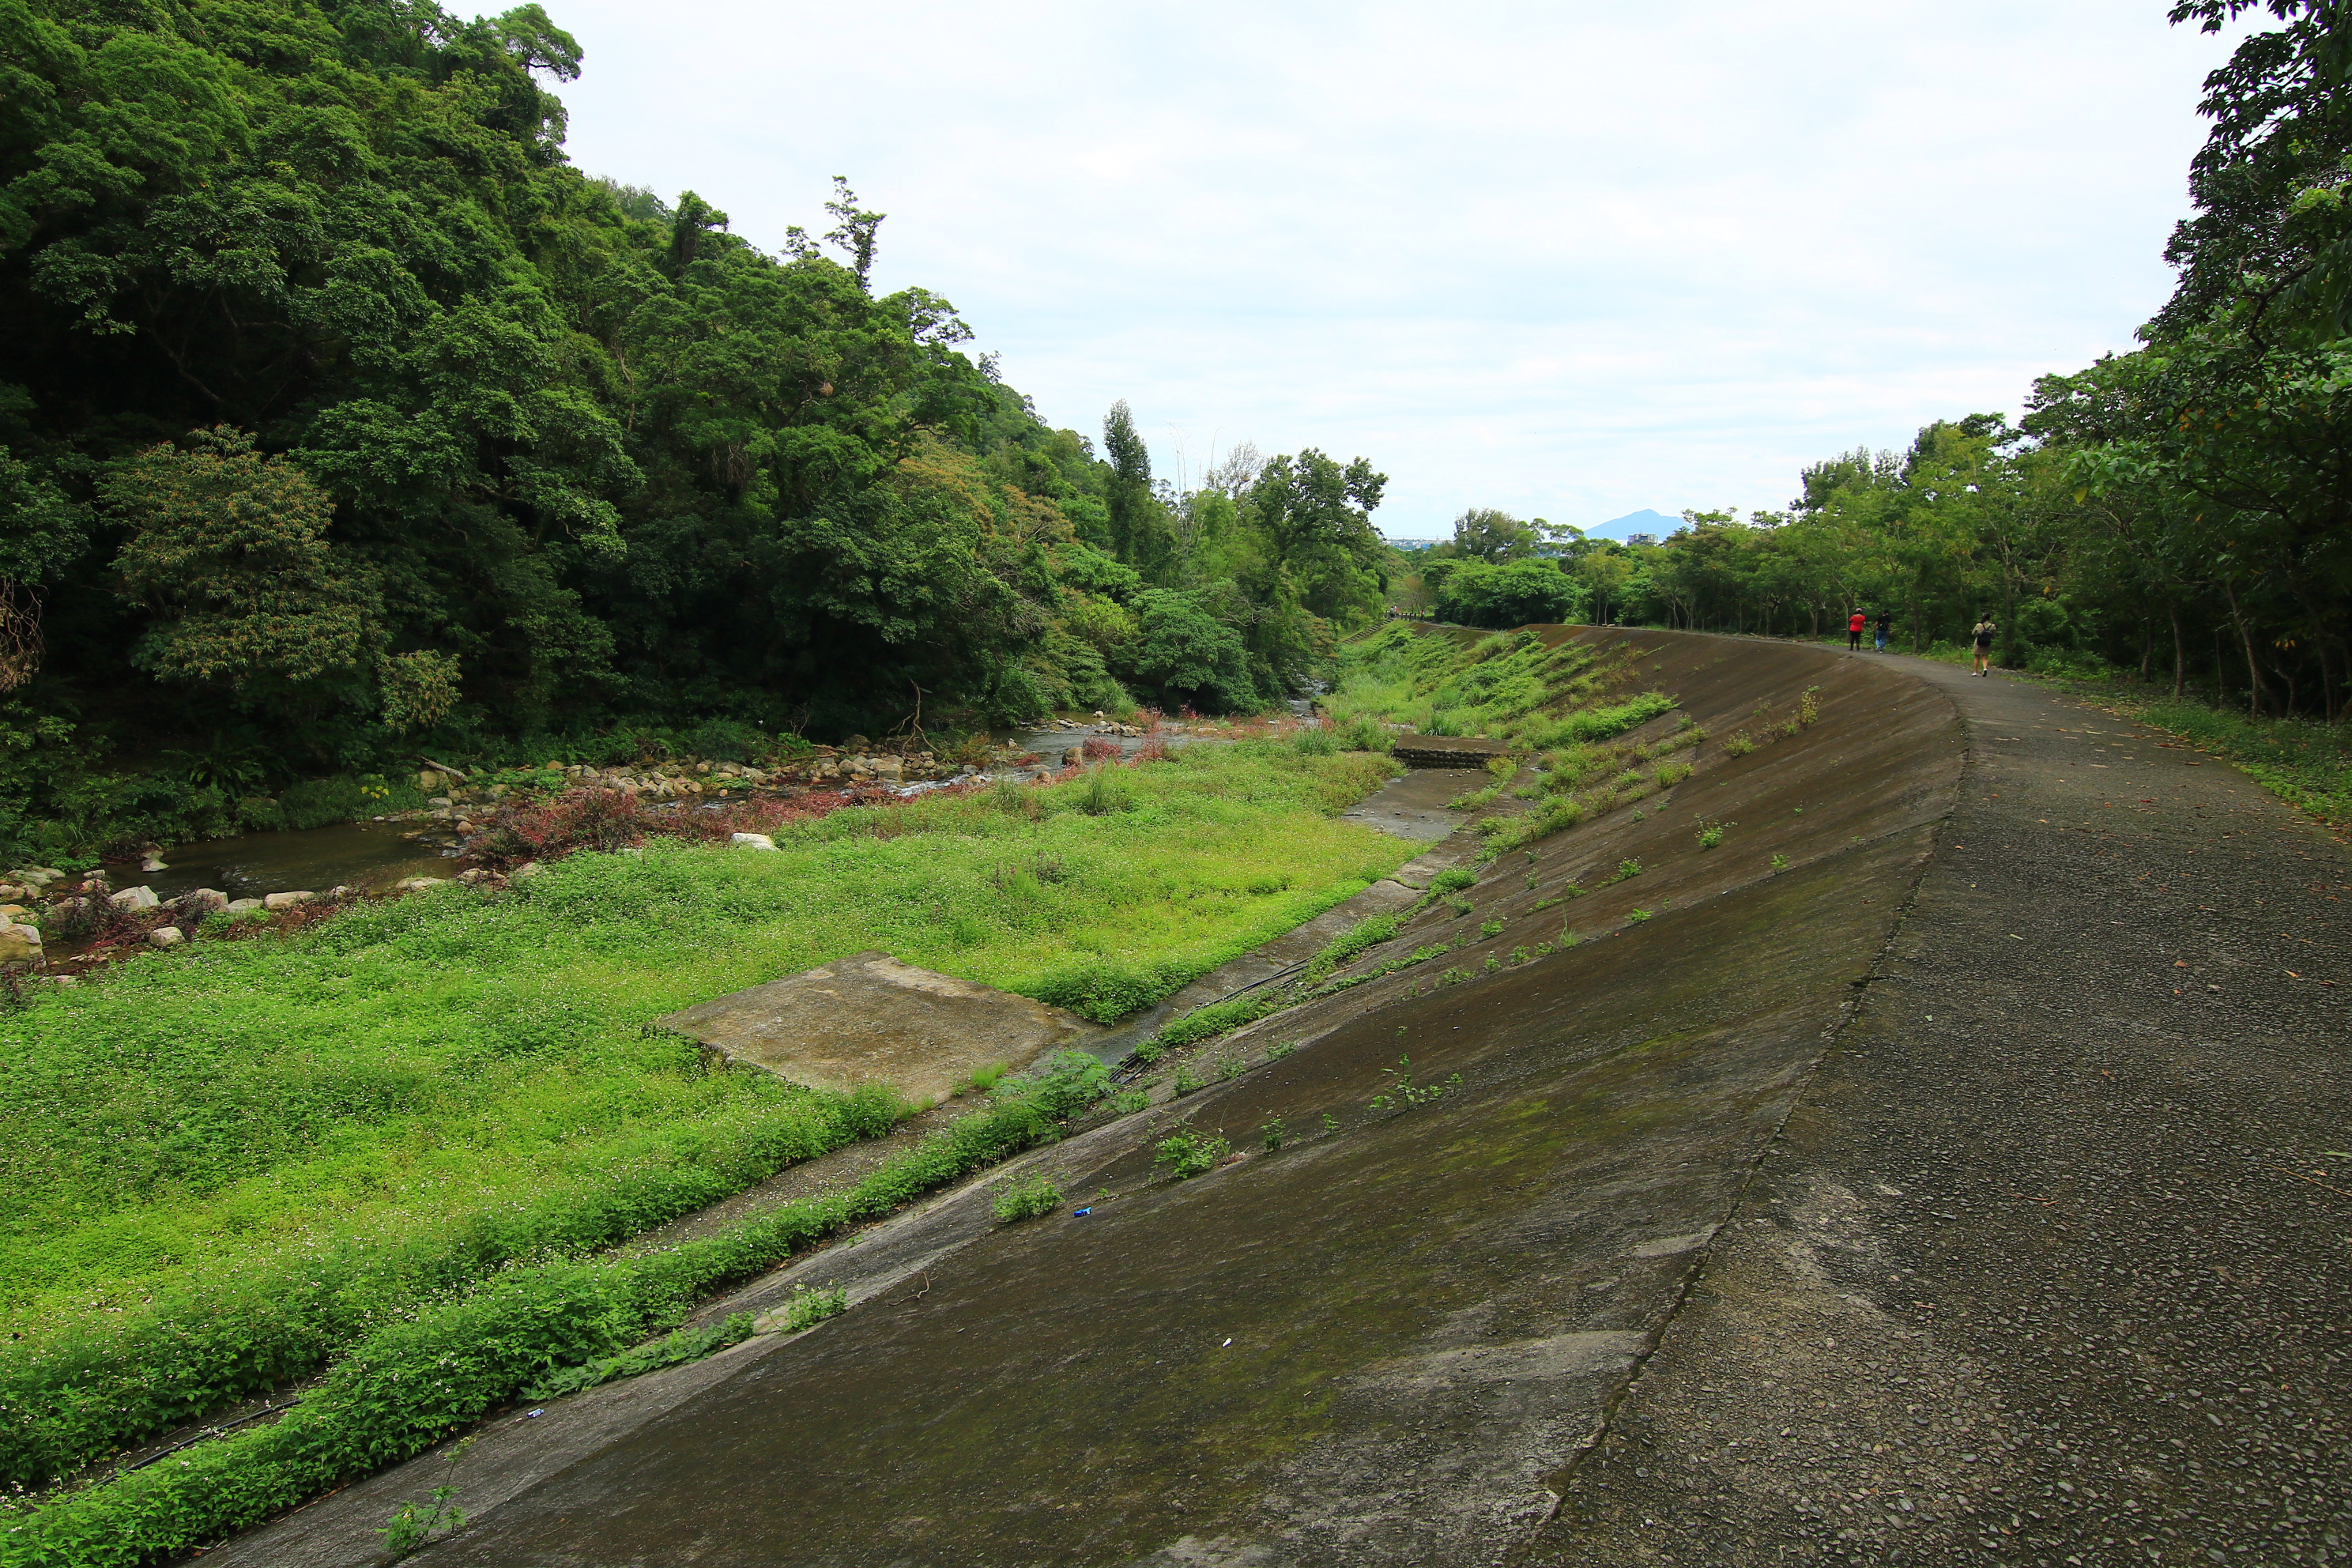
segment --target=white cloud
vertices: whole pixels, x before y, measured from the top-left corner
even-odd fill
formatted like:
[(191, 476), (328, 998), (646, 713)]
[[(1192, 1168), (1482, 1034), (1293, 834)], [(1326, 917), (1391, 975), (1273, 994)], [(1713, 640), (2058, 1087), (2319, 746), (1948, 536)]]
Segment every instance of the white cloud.
[(1969, 7), (1696, 3), (1672, 9), (1519, 4), (1086, 6), (1060, 3), (819, 5), (555, 0), (553, 15), (586, 48), (586, 76), (564, 90), (579, 165), (670, 194), (689, 186), (732, 216), (735, 231), (772, 248), (790, 222), (822, 230), (828, 177), (843, 173), (885, 223), (877, 284), (921, 283), (950, 297), (1048, 418), (1092, 433), (1113, 398), (1128, 397), (1163, 468), (1238, 440), (1370, 457), (1393, 480), (1381, 523), (1395, 534), (1430, 534), (1471, 503), (1585, 523), (1643, 506), (1783, 505), (1802, 463), (1855, 445), (1900, 446), (1928, 418), (2019, 405), (2032, 377), (2123, 346), (2171, 288), (2160, 254), (2203, 131), (2193, 102), (2227, 43), (2165, 26), (2158, 0), (2001, 0)]

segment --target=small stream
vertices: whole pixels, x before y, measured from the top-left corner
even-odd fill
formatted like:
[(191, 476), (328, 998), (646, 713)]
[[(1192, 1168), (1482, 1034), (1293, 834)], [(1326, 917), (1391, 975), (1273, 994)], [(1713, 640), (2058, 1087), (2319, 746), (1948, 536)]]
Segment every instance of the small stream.
[(404, 823), (362, 822), (302, 830), (267, 832), (179, 845), (163, 850), (164, 871), (142, 871), (137, 859), (108, 864), (106, 870), (117, 889), (145, 885), (165, 900), (199, 888), (213, 888), (235, 899), (288, 890), (321, 890), (336, 885), (379, 892), (409, 877), (449, 877), (454, 871), (452, 861), (431, 847), (403, 837), (415, 828)]

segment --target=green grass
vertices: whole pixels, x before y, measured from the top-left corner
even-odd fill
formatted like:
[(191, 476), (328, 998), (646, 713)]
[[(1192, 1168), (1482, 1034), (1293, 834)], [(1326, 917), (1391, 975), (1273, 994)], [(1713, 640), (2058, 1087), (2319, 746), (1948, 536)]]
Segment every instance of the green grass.
[[(91, 1454), (91, 1432), (119, 1442), (321, 1361), (362, 1334), (502, 1267), (587, 1253), (754, 1183), (785, 1164), (890, 1124), (892, 1110), (793, 1089), (755, 1071), (707, 1071), (692, 1047), (646, 1026), (662, 1013), (864, 949), (1108, 1016), (1150, 1002), (1393, 871), (1412, 847), (1332, 816), (1395, 771), (1386, 757), (1247, 742), (1183, 750), (1176, 760), (1004, 798), (984, 795), (847, 811), (777, 831), (778, 854), (652, 842), (640, 856), (578, 855), (492, 897), (456, 889), (357, 909), (299, 934), (209, 942), (132, 961), (99, 983), (47, 995), (7, 1018), (0, 1081), (0, 1320), (15, 1337), (0, 1352), (0, 1477), (29, 1483)], [(176, 1343), (185, 1365), (149, 1379), (150, 1363)]]
[(1613, 738), (1674, 709), (1674, 700), (1655, 691), (1612, 696), (1634, 676), (1634, 654), (1573, 640), (1549, 646), (1533, 631), (1520, 630), (1473, 638), (1399, 622), (1339, 648), (1339, 681), (1323, 705), (1338, 724), (1381, 721), (1405, 723), (1427, 734), (1487, 734), (1531, 751)]

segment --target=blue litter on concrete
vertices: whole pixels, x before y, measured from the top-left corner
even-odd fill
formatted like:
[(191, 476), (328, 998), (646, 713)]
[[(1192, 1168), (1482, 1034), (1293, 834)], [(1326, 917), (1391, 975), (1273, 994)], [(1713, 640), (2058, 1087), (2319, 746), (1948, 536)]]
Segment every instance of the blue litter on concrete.
[(1091, 1205), (1073, 1210), (1073, 1217), (1085, 1217), (1091, 1213)]

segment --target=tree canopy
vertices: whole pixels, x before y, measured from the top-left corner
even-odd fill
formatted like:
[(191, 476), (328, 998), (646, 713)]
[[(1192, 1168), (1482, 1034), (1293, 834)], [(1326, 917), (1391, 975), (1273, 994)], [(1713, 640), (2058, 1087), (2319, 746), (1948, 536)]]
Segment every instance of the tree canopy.
[(242, 733), (289, 771), (378, 763), (421, 744), (717, 716), (826, 738), (945, 713), (977, 724), (1127, 699), (1251, 709), (1296, 689), (1337, 632), (1378, 611), (1385, 556), (1369, 525), (1384, 478), (1316, 452), (1228, 463), (1189, 496), (1159, 482), (1125, 403), (1109, 411), (1099, 445), (1051, 425), (963, 345), (971, 335), (950, 301), (919, 287), (877, 296), (871, 281), (886, 220), (835, 175), (821, 237), (796, 227), (764, 253), (693, 190), (669, 200), (572, 168), (555, 84), (579, 75), (581, 49), (536, 4), (468, 21), (422, 0), (196, 0), (142, 8), (77, 0), (0, 0), (0, 728), (139, 751)]

